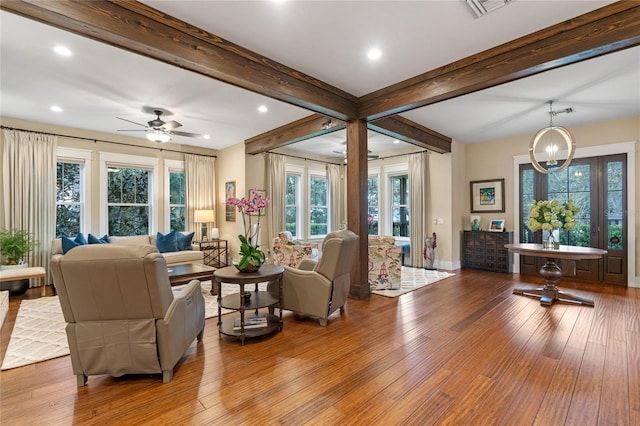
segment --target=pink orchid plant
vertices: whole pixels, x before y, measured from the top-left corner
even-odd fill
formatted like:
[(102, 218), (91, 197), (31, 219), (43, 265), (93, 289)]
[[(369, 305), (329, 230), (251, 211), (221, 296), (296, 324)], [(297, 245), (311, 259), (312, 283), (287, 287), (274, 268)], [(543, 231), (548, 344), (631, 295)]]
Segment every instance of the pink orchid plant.
[[(244, 235), (238, 235), (241, 243), (240, 250), (241, 259), (237, 266), (240, 271), (251, 270), (257, 270), (264, 262), (266, 258), (264, 252), (259, 249), (259, 241), (257, 241), (257, 235), (261, 218), (264, 214), (264, 211), (271, 198), (262, 196), (256, 189), (251, 189), (250, 194), (248, 198), (242, 197), (243, 198), (228, 197), (227, 203), (235, 206), (242, 215), (244, 230)], [(257, 217), (255, 222), (258, 226), (253, 229), (252, 217)]]

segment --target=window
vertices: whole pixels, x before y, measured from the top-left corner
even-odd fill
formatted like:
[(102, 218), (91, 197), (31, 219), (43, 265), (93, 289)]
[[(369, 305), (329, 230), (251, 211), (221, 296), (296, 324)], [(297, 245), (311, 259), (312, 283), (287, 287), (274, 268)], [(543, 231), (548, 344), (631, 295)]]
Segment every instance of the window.
[(131, 168), (125, 168), (110, 166), (107, 170), (108, 174), (107, 181), (107, 208), (108, 234), (117, 236), (146, 235), (150, 234), (150, 171), (145, 169)]
[(285, 213), (285, 230), (291, 232), (294, 237), (299, 237), (300, 233), (300, 209), (297, 207), (301, 205), (300, 183), (301, 179), (301, 175), (287, 173), (286, 178), (286, 190)]
[(310, 196), (309, 205), (309, 212), (310, 222), (309, 236), (312, 237), (325, 236), (328, 232), (329, 226), (328, 191), (328, 180), (326, 176), (310, 175), (310, 188), (309, 192)]
[(392, 220), (392, 235), (396, 237), (409, 237), (409, 233), (410, 229), (409, 224), (409, 196), (408, 175), (399, 175), (391, 176), (392, 202), (391, 214)]
[(82, 213), (83, 209), (82, 202), (82, 164), (74, 162), (57, 161), (56, 186), (56, 237), (65, 236), (74, 236), (81, 232), (82, 228)]
[(184, 171), (169, 171), (169, 207), (170, 229), (182, 232), (186, 230), (186, 218), (185, 195), (185, 175)]
[(377, 175), (373, 176), (369, 176), (368, 181), (367, 201), (368, 207), (368, 235), (379, 235), (379, 179)]

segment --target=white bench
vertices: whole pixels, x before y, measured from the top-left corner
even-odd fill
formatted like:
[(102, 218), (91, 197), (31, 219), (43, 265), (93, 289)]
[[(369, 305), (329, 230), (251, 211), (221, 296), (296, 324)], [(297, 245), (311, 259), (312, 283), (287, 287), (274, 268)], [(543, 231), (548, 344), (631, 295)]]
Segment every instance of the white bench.
[(45, 277), (46, 273), (44, 267), (27, 267), (25, 268), (15, 268), (0, 270), (0, 282), (12, 281), (17, 280), (36, 278), (40, 278), (41, 286), (41, 296), (46, 296)]

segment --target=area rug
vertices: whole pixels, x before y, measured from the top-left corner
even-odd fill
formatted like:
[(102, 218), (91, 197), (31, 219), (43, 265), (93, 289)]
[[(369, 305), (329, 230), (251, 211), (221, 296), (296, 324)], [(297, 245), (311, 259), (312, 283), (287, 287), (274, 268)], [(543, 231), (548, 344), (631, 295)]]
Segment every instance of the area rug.
[(426, 286), (455, 275), (455, 274), (443, 271), (432, 270), (428, 270), (421, 268), (404, 267), (404, 265), (401, 270), (401, 288), (394, 290), (374, 290), (370, 293), (388, 297), (396, 297)]
[[(6, 370), (70, 354), (65, 331), (66, 324), (63, 317), (58, 296), (26, 300), (21, 302), (1, 369)], [(210, 295), (211, 281), (205, 281), (200, 283), (205, 301), (205, 318), (217, 317), (218, 311), (217, 296)], [(236, 293), (240, 290), (238, 285), (222, 283), (222, 295)], [(266, 289), (266, 282), (259, 284), (260, 291)], [(175, 291), (179, 291), (184, 285), (171, 288)], [(234, 312), (223, 308), (222, 313)], [(249, 285), (244, 287), (249, 290)]]

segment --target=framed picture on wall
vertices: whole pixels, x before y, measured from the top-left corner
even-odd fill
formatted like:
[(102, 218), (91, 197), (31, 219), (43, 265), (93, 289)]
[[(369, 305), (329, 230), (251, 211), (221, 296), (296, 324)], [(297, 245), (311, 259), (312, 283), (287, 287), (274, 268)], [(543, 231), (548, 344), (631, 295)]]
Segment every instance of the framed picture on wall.
[[(235, 222), (236, 218), (236, 206), (229, 204), (225, 202), (225, 219), (228, 222)], [(233, 197), (234, 199), (236, 196), (236, 185), (235, 181), (225, 182), (225, 201), (229, 198)]]
[(475, 181), (470, 181), (470, 197), (471, 213), (489, 212), (496, 213), (505, 213), (505, 208), (504, 185), (505, 180), (504, 179), (498, 179)]
[[(263, 197), (266, 197), (266, 190), (256, 190), (259, 195)], [(258, 216), (258, 212), (252, 212), (254, 213), (250, 213), (250, 216)], [(251, 190), (248, 191), (248, 197), (246, 198), (250, 199), (251, 195)], [(264, 215), (264, 209), (262, 212), (262, 215)]]

